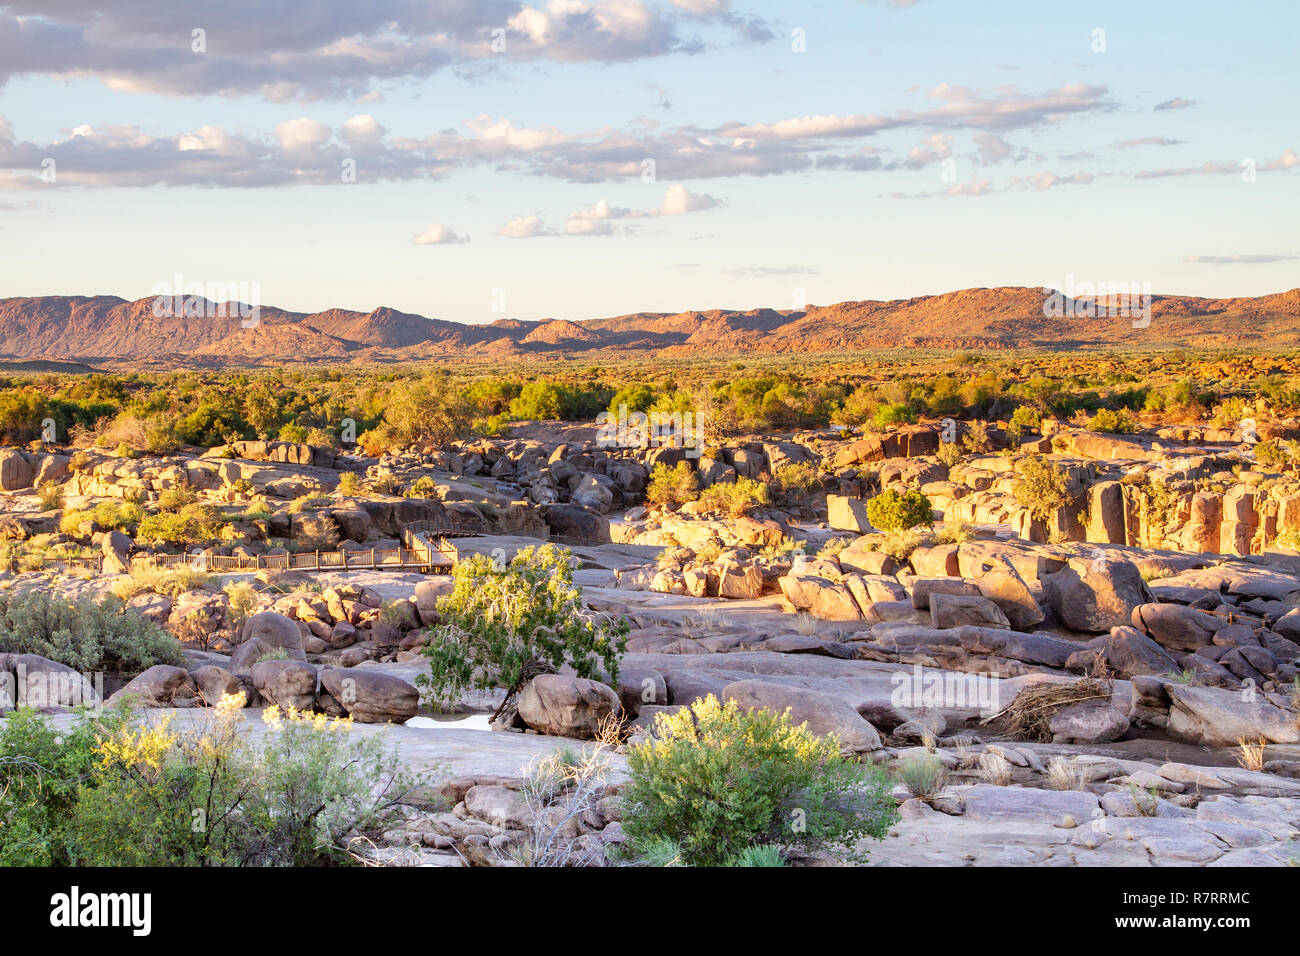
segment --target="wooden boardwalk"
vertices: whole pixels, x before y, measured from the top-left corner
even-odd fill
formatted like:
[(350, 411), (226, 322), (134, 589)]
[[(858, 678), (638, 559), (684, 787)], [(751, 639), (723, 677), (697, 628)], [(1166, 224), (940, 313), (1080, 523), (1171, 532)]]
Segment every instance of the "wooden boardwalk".
[[(424, 573), (449, 573), (460, 553), (449, 539), (483, 536), (482, 532), (442, 527), (426, 521), (406, 523), (402, 529), (400, 547), (317, 551), (254, 556), (195, 553), (142, 555), (132, 559), (132, 566), (163, 568), (190, 567), (197, 571), (212, 573), (256, 572), (263, 570), (293, 570), (309, 572), (364, 570), (418, 571)], [(48, 562), (97, 574), (102, 572), (102, 557), (97, 556)], [(605, 543), (552, 535), (550, 542), (571, 546), (595, 546)]]

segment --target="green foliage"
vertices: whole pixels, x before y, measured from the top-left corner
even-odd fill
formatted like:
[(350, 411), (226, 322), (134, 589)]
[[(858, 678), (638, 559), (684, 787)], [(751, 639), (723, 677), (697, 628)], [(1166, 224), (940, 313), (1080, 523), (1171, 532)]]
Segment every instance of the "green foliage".
[(779, 847), (774, 845), (757, 845), (747, 847), (730, 860), (727, 865), (735, 867), (785, 867), (786, 863)]
[(714, 484), (704, 490), (699, 496), (698, 500), (703, 508), (709, 511), (722, 512), (734, 517), (742, 516), (759, 507), (767, 505), (769, 501), (768, 489), (766, 485), (753, 479), (739, 477), (735, 482)]
[(60, 530), (66, 534), (77, 535), (82, 522), (92, 521), (102, 530), (120, 530), (130, 533), (143, 518), (145, 514), (139, 505), (127, 502), (117, 503), (103, 500), (92, 509), (66, 509), (60, 519)]
[(867, 837), (882, 838), (897, 818), (887, 779), (877, 769), (842, 758), (835, 736), (820, 737), (790, 722), (788, 715), (759, 709), (742, 712), (734, 700), (722, 705), (711, 695), (674, 714), (657, 714), (652, 737), (627, 751), (630, 781), (623, 791), (623, 827), (635, 845), (662, 838), (677, 842), (685, 862), (691, 865), (723, 865), (751, 847), (777, 845), (852, 849), (858, 841)]
[(885, 532), (906, 530), (923, 525), (928, 527), (933, 525), (933, 508), (929, 498), (916, 489), (910, 489), (904, 494), (900, 494), (896, 489), (890, 488), (871, 499), (867, 506), (868, 519), (874, 528)]
[(1138, 430), (1138, 424), (1126, 409), (1113, 410), (1104, 408), (1097, 411), (1087, 425), (1087, 429), (1092, 432), (1122, 434), (1131, 433)]
[(655, 506), (678, 505), (697, 499), (699, 495), (699, 482), (695, 469), (689, 461), (682, 460), (673, 469), (662, 463), (656, 465), (652, 471), (646, 490), (646, 498), (648, 503)]
[(45, 481), (37, 488), (41, 511), (51, 511), (60, 509), (63, 505), (64, 496), (62, 488), (56, 483), (52, 481)]
[(434, 372), (412, 381), (403, 383), (394, 389), (388, 398), (381, 426), (361, 436), (359, 442), (368, 453), (377, 453), (388, 450), (409, 447), (425, 448), (441, 446), (469, 434), (471, 422), (471, 408), (462, 395), (457, 392), (449, 374)]
[(1027, 510), (1034, 519), (1044, 522), (1050, 521), (1059, 509), (1069, 503), (1068, 487), (1069, 481), (1067, 473), (1057, 464), (1039, 457), (1028, 457), (1019, 464), (1019, 471), (1013, 486), (1013, 495), (1019, 504)]
[(406, 498), (438, 498), (438, 487), (434, 479), (428, 476), (421, 476), (412, 483), (403, 493)]
[(899, 779), (913, 796), (925, 800), (931, 800), (941, 793), (947, 782), (947, 771), (940, 759), (932, 755), (916, 755), (900, 761), (897, 770)]
[(176, 640), (162, 628), (129, 609), (116, 597), (108, 596), (96, 602), (85, 598), (73, 602), (44, 593), (22, 594), (0, 591), (0, 652), (34, 654), (65, 664), (81, 672), (107, 670), (134, 675), (157, 663), (179, 663), (181, 656)]
[(113, 732), (124, 724), (130, 712), (123, 707), (97, 712), (82, 709), (69, 727), (53, 728), (46, 717), (28, 708), (19, 709), (0, 722), (0, 856), (0, 866), (68, 866), (77, 861), (77, 846), (68, 833), (68, 822), (77, 805), (83, 781), (91, 779), (96, 760), (95, 749), (98, 736)]
[(386, 810), (421, 781), (399, 770), (397, 757), (382, 738), (352, 737), (350, 722), (270, 709), (266, 735), (246, 738), (237, 719), (243, 697), (222, 704), (185, 730), (172, 730), (170, 718), (139, 724), (126, 712), (82, 713), (69, 728), (52, 729), (46, 718), (24, 711), (4, 722), (0, 732), (0, 821), (7, 838), (0, 842), (0, 862), (19, 865), (160, 866), (265, 865), (296, 866), (348, 862), (344, 841), (349, 831), (379, 828)]
[(905, 404), (897, 403), (879, 405), (873, 416), (873, 423), (877, 429), (886, 429), (901, 424), (908, 424), (917, 422), (917, 414)]
[(569, 551), (550, 544), (522, 549), (504, 568), (498, 568), (490, 557), (478, 554), (459, 561), (453, 569), (453, 590), (437, 602), (445, 623), (435, 629), (423, 652), (430, 660), (430, 675), (417, 678), (426, 699), (437, 704), (450, 704), (468, 687), (517, 689), (529, 666), (540, 664), (557, 669), (567, 664), (580, 677), (616, 680), (629, 626), (624, 619), (614, 622), (589, 614), (581, 605), (581, 589), (574, 585)]
[(353, 472), (346, 472), (340, 475), (337, 489), (340, 494), (346, 496), (358, 496), (362, 491), (361, 480), (357, 474)]
[(141, 539), (177, 545), (186, 545), (218, 538), (224, 520), (218, 511), (210, 504), (195, 502), (184, 506), (178, 511), (163, 510), (148, 515), (139, 522), (136, 534)]

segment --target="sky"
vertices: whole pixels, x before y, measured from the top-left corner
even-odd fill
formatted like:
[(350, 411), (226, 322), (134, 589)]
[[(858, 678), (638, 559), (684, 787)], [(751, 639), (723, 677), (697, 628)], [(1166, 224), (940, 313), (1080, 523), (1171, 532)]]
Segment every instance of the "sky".
[(904, 298), (975, 286), (1140, 283), (1157, 292), (1220, 297), (1274, 293), (1300, 286), (1299, 4), (1286, 0), (1049, 3), (1014, 0), (854, 0), (790, 3), (711, 0), (278, 0), (214, 4), (206, 0), (0, 0), (0, 296), (115, 294), (133, 300), (181, 286), (243, 286), (258, 305), (302, 311), (388, 307), (454, 321), (593, 317), (693, 309), (799, 308), (848, 300)]

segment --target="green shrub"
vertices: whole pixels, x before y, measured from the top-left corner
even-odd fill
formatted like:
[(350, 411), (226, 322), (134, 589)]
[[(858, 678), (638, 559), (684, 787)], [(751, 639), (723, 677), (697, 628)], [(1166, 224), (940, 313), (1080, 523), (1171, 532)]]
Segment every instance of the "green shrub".
[(340, 475), (337, 490), (341, 495), (348, 496), (355, 496), (361, 493), (361, 481), (357, 474), (353, 472), (346, 472)]
[(139, 522), (136, 534), (138, 538), (176, 545), (188, 545), (213, 539), (219, 536), (224, 520), (220, 513), (210, 504), (194, 502), (184, 506), (178, 511), (163, 510), (148, 515)]
[(353, 738), (349, 722), (272, 707), (263, 713), (269, 732), (257, 738), (243, 735), (238, 715), (244, 698), (240, 695), (223, 701), (196, 724), (174, 731), (168, 718), (152, 723), (122, 725), (108, 733), (97, 733), (94, 769), (79, 791), (67, 827), (76, 864), (92, 866), (301, 866), (348, 862), (346, 838), (349, 831), (379, 828), (385, 812), (420, 781), (399, 770), (397, 757), (382, 738)]
[(891, 488), (872, 498), (867, 505), (868, 521), (877, 529), (885, 532), (906, 530), (920, 526), (933, 526), (933, 508), (929, 499), (917, 489), (910, 489), (903, 495)]
[(421, 476), (412, 483), (403, 493), (406, 498), (438, 498), (438, 485), (430, 476)]
[(1133, 417), (1127, 409), (1112, 410), (1103, 408), (1099, 409), (1086, 426), (1089, 431), (1097, 433), (1104, 433), (1125, 434), (1137, 431), (1138, 426)]
[(764, 710), (741, 711), (735, 700), (722, 705), (711, 695), (674, 714), (657, 715), (651, 739), (628, 750), (629, 783), (623, 791), (623, 826), (634, 844), (646, 845), (655, 840), (669, 839), (679, 844), (684, 861), (691, 865), (723, 865), (751, 847), (775, 845), (850, 849), (865, 837), (882, 838), (897, 818), (887, 779), (878, 769), (842, 758), (835, 736), (815, 736), (804, 725), (794, 726), (786, 715)]
[(56, 483), (52, 481), (45, 481), (37, 489), (41, 512), (57, 510), (62, 508), (64, 499), (62, 488)]
[(54, 728), (45, 716), (24, 707), (0, 721), (0, 833), (0, 866), (69, 866), (76, 862), (76, 844), (70, 840), (67, 824), (77, 804), (82, 782), (91, 778), (96, 761), (95, 749), (98, 736), (116, 731), (126, 720), (129, 712), (124, 708), (97, 712), (82, 709), (70, 726)]
[(931, 800), (942, 792), (947, 782), (947, 770), (939, 758), (931, 755), (919, 755), (906, 758), (899, 763), (897, 770), (900, 781), (914, 797), (924, 800)]
[(107, 596), (97, 602), (84, 598), (74, 602), (43, 593), (23, 594), (0, 592), (0, 652), (36, 654), (67, 665), (81, 672), (105, 670), (133, 675), (158, 663), (179, 663), (181, 656), (177, 641), (162, 628), (129, 609), (117, 597)]
[(879, 406), (874, 413), (873, 421), (877, 429), (883, 430), (896, 425), (915, 423), (917, 419), (917, 414), (905, 404), (887, 403)]
[(444, 624), (435, 629), (423, 652), (430, 660), (430, 674), (417, 677), (426, 699), (436, 704), (451, 704), (470, 685), (479, 689), (506, 688), (508, 702), (537, 668), (572, 667), (579, 677), (616, 679), (629, 625), (622, 619), (614, 623), (589, 613), (581, 606), (581, 589), (574, 585), (569, 550), (547, 545), (522, 549), (502, 570), (486, 555), (474, 555), (458, 561), (453, 570), (453, 590), (437, 602)]
[(734, 517), (742, 516), (757, 508), (768, 504), (769, 498), (767, 486), (753, 479), (739, 477), (735, 482), (714, 484), (703, 491), (697, 499), (706, 510), (722, 512)]
[(679, 461), (673, 469), (662, 463), (655, 466), (650, 476), (646, 491), (647, 502), (653, 506), (680, 505), (688, 501), (696, 500), (699, 496), (699, 482), (694, 468), (690, 461)]
[(1013, 495), (1019, 504), (1027, 510), (1034, 519), (1045, 522), (1050, 521), (1059, 509), (1069, 503), (1068, 486), (1068, 475), (1061, 467), (1052, 462), (1039, 457), (1029, 457), (1020, 462), (1018, 475), (1013, 485)]

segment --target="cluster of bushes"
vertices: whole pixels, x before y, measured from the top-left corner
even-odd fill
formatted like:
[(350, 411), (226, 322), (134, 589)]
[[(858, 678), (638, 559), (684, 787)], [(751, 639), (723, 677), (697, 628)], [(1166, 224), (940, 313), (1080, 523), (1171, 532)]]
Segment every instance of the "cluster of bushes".
[(671, 468), (664, 464), (656, 465), (652, 471), (646, 490), (647, 502), (654, 506), (678, 506), (696, 500), (708, 511), (722, 512), (737, 518), (769, 503), (768, 485), (753, 479), (739, 478), (732, 482), (716, 483), (701, 491), (695, 468), (687, 461), (681, 461)]
[(62, 663), (82, 672), (103, 671), (133, 675), (158, 663), (179, 663), (181, 655), (177, 642), (167, 631), (124, 606), (120, 599), (110, 595), (95, 602), (87, 598), (71, 601), (41, 593), (0, 592), (0, 652), (37, 655)]
[(270, 707), (263, 715), (269, 732), (255, 739), (239, 728), (243, 694), (224, 700), (186, 730), (165, 718), (155, 723), (136, 723), (126, 709), (80, 713), (71, 726), (54, 727), (45, 717), (28, 710), (19, 711), (0, 724), (0, 865), (81, 866), (302, 866), (350, 863), (349, 835), (378, 826), (385, 811), (420, 782), (399, 770), (396, 755), (381, 738), (359, 739), (351, 735), (349, 722)]

